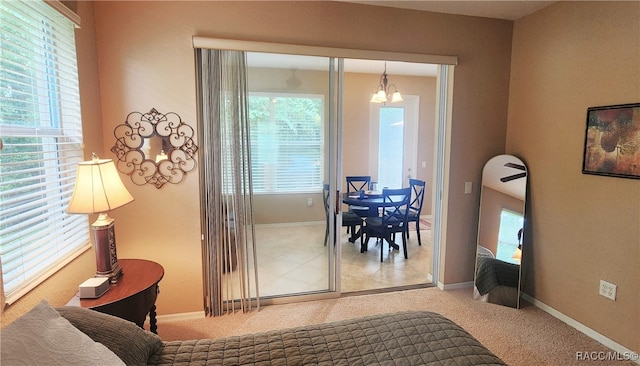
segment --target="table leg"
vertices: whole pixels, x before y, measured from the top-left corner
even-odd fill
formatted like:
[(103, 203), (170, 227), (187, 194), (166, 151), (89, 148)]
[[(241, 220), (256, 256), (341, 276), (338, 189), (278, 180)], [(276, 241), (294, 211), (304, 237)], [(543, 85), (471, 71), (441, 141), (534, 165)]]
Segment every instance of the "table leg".
[(362, 236), (362, 230), (360, 227), (357, 232), (354, 233), (352, 228), (351, 236), (347, 240), (351, 243), (353, 243)]

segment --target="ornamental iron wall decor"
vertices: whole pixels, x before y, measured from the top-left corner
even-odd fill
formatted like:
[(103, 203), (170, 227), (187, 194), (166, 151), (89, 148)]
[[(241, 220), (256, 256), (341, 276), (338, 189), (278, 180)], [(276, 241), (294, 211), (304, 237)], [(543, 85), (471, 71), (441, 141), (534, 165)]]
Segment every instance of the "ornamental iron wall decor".
[(116, 142), (111, 150), (117, 157), (116, 165), (119, 171), (130, 176), (134, 184), (139, 185), (152, 184), (158, 189), (167, 183), (179, 183), (184, 179), (187, 173), (196, 169), (196, 163), (194, 156), (198, 150), (193, 140), (194, 131), (192, 127), (182, 121), (179, 115), (173, 112), (162, 114), (154, 108), (149, 113), (133, 112), (128, 114), (124, 124), (117, 125), (114, 131)]

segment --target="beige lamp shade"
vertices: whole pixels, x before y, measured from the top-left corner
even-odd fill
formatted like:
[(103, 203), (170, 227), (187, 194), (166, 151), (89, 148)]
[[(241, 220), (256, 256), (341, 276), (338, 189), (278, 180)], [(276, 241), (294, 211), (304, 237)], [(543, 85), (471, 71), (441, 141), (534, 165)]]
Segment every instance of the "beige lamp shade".
[(514, 259), (520, 261), (522, 256), (522, 250), (518, 247), (514, 253), (512, 257), (512, 259)]
[(391, 102), (398, 102), (403, 101), (403, 99), (400, 93), (401, 92), (396, 91), (392, 94), (392, 98)]
[(111, 159), (100, 159), (94, 154), (92, 160), (79, 163), (77, 169), (77, 176), (73, 195), (68, 207), (67, 213), (86, 213), (86, 214), (106, 212), (122, 206), (133, 201), (133, 197), (128, 191), (122, 182), (114, 163)]
[(385, 92), (384, 90), (380, 90), (374, 94), (371, 99), (370, 102), (375, 103), (383, 103), (387, 101), (387, 97)]

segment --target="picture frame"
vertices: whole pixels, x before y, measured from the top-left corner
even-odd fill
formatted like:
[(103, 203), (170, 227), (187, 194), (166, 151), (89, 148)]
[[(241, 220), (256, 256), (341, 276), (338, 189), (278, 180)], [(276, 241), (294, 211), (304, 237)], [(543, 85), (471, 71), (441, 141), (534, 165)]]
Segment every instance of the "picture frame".
[(585, 139), (584, 144), (582, 174), (588, 174), (635, 179), (640, 179), (640, 103), (592, 107), (587, 108)]

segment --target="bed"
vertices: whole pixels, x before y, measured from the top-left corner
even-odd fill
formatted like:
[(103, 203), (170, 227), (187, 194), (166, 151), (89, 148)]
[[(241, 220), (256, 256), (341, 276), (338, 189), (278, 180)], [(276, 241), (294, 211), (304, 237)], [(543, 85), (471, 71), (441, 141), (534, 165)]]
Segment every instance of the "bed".
[(368, 365), (504, 365), (504, 363), (458, 325), (446, 318), (433, 312), (416, 311), (384, 314), (329, 323), (211, 340), (164, 342), (162, 352), (151, 357), (149, 364), (161, 366), (170, 365), (213, 364), (246, 365), (343, 365), (347, 366)]
[(501, 260), (487, 256), (482, 256), (478, 255), (477, 260), (476, 274), (474, 292), (474, 299), (478, 299), (482, 301), (514, 307), (518, 307), (519, 290), (520, 266), (515, 264), (505, 262)]
[[(315, 325), (214, 339), (206, 339), (164, 342), (156, 335), (138, 327), (133, 323), (108, 315), (77, 307), (65, 307), (53, 309), (45, 307), (46, 318), (58, 318), (54, 327), (38, 315), (37, 319), (30, 319), (26, 322), (18, 320), (2, 330), (2, 359), (20, 359), (22, 364), (57, 364), (48, 357), (63, 356), (63, 364), (102, 365), (204, 365), (404, 365), (506, 365), (462, 328), (450, 320), (436, 313), (423, 311), (414, 311), (383, 314)], [(87, 345), (79, 347), (77, 338), (66, 346), (63, 341), (69, 334), (78, 332), (105, 350), (86, 349)], [(97, 353), (102, 351), (110, 352), (100, 356), (102, 361), (114, 356), (123, 362), (95, 362)], [(22, 334), (28, 324), (37, 325), (37, 330), (25, 338)], [(45, 345), (49, 342), (55, 346), (51, 348)], [(64, 347), (70, 347), (74, 351), (66, 351)], [(49, 337), (54, 339), (45, 340), (37, 338)], [(36, 344), (46, 351), (37, 350)], [(33, 317), (32, 310), (27, 315)]]

